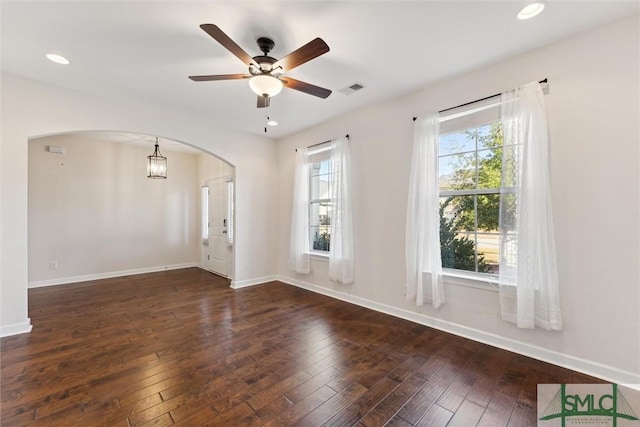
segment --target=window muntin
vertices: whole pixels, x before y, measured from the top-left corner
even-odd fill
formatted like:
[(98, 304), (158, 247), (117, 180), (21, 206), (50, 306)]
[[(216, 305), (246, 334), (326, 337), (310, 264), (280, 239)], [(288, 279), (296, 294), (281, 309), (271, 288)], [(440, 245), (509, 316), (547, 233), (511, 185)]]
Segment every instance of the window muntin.
[(459, 270), (494, 276), (498, 275), (500, 258), (499, 231), (500, 200), (506, 191), (501, 191), (502, 157), (502, 131), (498, 108), (485, 108), (476, 113), (460, 116), (441, 127), (442, 133), (439, 140), (440, 235), (442, 263), (444, 268)]
[(326, 144), (308, 152), (309, 172), (309, 233), (310, 252), (329, 254), (331, 237), (330, 234), (332, 195), (331, 197), (331, 185), (333, 174), (330, 157), (331, 153), (330, 146)]

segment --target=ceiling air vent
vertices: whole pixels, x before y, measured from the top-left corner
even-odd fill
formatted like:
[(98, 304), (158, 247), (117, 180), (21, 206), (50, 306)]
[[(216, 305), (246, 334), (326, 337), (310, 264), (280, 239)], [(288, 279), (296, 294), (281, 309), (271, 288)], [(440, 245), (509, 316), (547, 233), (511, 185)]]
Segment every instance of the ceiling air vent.
[(350, 95), (364, 88), (365, 86), (359, 83), (355, 83), (351, 85), (340, 90), (338, 91), (346, 95)]

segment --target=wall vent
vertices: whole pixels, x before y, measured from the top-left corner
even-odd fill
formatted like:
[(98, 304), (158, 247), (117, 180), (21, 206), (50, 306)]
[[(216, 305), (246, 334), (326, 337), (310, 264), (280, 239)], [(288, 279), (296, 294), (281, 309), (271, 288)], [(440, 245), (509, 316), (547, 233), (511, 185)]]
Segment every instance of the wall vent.
[(350, 95), (366, 87), (360, 83), (357, 83), (357, 82), (338, 91), (346, 95)]

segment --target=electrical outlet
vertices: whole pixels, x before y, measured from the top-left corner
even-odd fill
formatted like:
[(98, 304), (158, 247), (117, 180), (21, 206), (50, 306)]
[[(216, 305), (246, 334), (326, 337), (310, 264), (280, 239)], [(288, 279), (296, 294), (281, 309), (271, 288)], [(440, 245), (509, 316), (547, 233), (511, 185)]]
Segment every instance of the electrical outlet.
[(49, 265), (49, 269), (52, 270), (57, 270), (58, 268), (58, 262), (56, 261), (50, 261)]

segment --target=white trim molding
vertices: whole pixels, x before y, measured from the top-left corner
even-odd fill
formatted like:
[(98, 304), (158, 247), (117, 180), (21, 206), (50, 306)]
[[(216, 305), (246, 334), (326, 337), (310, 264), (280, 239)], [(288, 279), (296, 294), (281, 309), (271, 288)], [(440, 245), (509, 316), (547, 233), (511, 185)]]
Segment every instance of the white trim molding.
[(273, 275), (250, 279), (238, 281), (231, 281), (230, 288), (237, 289), (261, 284), (277, 280), (277, 276)]
[(91, 274), (87, 275), (66, 277), (48, 280), (28, 282), (28, 288), (34, 288), (58, 285), (75, 283), (96, 280), (134, 275), (148, 273), (172, 270), (195, 267), (198, 267), (198, 263), (193, 262), (191, 263), (185, 263), (160, 266), (135, 269), (110, 272)]
[(364, 298), (355, 296), (284, 276), (278, 275), (275, 280), (291, 285), (380, 312), (446, 332), (539, 360), (609, 381), (640, 391), (640, 375), (595, 362), (560, 353), (537, 346), (510, 339), (469, 327), (407, 310), (391, 306)]
[(29, 317), (25, 322), (18, 323), (12, 324), (4, 326), (0, 326), (0, 337), (6, 337), (25, 333), (29, 333), (32, 329), (32, 325)]

